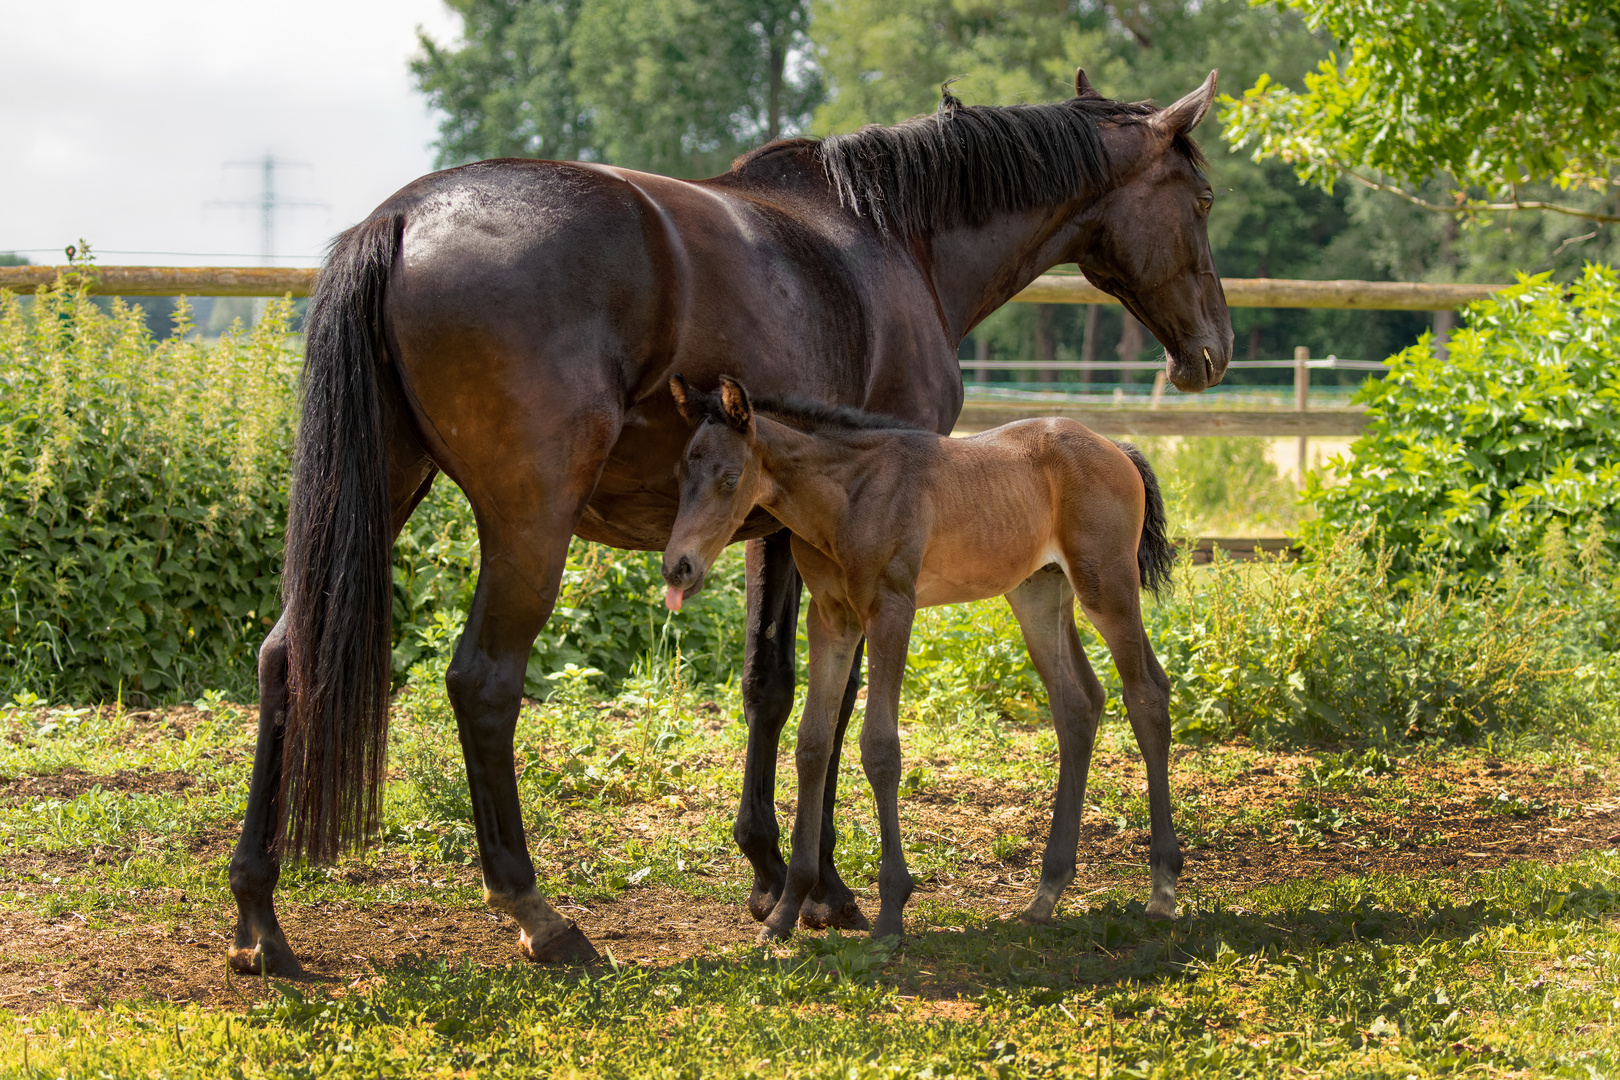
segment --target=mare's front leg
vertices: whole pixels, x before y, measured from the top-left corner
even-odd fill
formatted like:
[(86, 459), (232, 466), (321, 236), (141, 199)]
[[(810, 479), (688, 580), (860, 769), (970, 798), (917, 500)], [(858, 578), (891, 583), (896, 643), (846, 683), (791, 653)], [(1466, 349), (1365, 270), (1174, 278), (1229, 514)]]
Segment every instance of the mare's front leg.
[(748, 909), (756, 921), (766, 920), (781, 896), (788, 869), (780, 854), (775, 799), (775, 782), (779, 739), (794, 702), (795, 652), (801, 583), (791, 552), (791, 534), (786, 529), (745, 544), (745, 570), (747, 611), (742, 689), (743, 708), (748, 730), (741, 798), (733, 829), (734, 840), (753, 868), (754, 880)]
[(820, 879), (820, 838), (823, 802), (841, 698), (861, 636), (859, 624), (841, 603), (819, 603), (813, 599), (808, 620), (809, 662), (807, 699), (801, 720), (795, 760), (800, 785), (791, 842), (791, 849), (782, 893), (757, 937), (761, 944), (790, 937), (802, 905)]
[(901, 746), (898, 731), (899, 702), (915, 608), (911, 598), (892, 594), (881, 597), (879, 611), (867, 624), (870, 683), (866, 712), (861, 734), (862, 765), (874, 794), (880, 831), (881, 859), (879, 878), (880, 911), (872, 932), (874, 939), (901, 935), (903, 926), (903, 909), (915, 886), (906, 864), (899, 825), (897, 800), (902, 768)]
[(1046, 689), (1058, 741), (1060, 766), (1052, 819), (1038, 890), (1020, 917), (1027, 922), (1049, 923), (1061, 895), (1075, 876), (1079, 828), (1095, 737), (1105, 701), (1104, 691), (1084, 655), (1074, 622), (1071, 589), (1061, 570), (1051, 565), (1035, 573), (1006, 597), (1019, 623), (1029, 653)]

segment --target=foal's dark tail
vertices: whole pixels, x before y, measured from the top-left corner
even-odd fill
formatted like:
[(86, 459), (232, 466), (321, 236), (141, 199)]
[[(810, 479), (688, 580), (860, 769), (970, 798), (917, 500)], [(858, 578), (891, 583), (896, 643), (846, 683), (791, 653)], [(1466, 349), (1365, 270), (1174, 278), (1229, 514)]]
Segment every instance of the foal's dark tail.
[(283, 814), (277, 845), (284, 855), (324, 862), (361, 841), (375, 829), (385, 765), (392, 615), (391, 540), (386, 444), (378, 378), (389, 376), (381, 325), (384, 287), (401, 239), (402, 217), (374, 217), (337, 237), (319, 277), (306, 320), (306, 357), (302, 377), (302, 413), (295, 445), (282, 581), (288, 655), (288, 695), (279, 804)]
[(1128, 443), (1117, 443), (1136, 467), (1143, 481), (1145, 493), (1145, 507), (1141, 538), (1138, 547), (1138, 562), (1142, 586), (1160, 597), (1170, 589), (1173, 564), (1176, 557), (1176, 549), (1166, 534), (1167, 522), (1163, 499), (1156, 476), (1146, 458), (1138, 448)]

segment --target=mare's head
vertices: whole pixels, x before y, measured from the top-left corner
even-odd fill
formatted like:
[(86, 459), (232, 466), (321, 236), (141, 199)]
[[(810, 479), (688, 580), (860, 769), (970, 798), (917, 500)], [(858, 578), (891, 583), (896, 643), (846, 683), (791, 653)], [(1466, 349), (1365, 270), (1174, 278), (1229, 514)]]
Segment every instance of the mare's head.
[(667, 584), (666, 606), (678, 612), (684, 600), (700, 589), (706, 572), (744, 522), (761, 494), (762, 479), (752, 404), (742, 384), (728, 376), (721, 375), (719, 389), (713, 393), (699, 392), (677, 374), (668, 383), (681, 415), (694, 430), (677, 470), (680, 492), (679, 508), (663, 558), (662, 572)]
[[(1199, 391), (1220, 382), (1232, 356), (1233, 335), (1224, 293), (1212, 260), (1206, 223), (1213, 204), (1213, 189), (1203, 173), (1204, 159), (1189, 134), (1206, 115), (1216, 93), (1216, 71), (1197, 89), (1166, 108), (1150, 113), (1138, 123), (1119, 127), (1117, 134), (1135, 145), (1135, 155), (1114, 154), (1121, 181), (1083, 210), (1070, 255), (1094, 285), (1113, 295), (1165, 345), (1168, 379), (1183, 391)], [(1076, 72), (1077, 97), (1097, 96), (1081, 72)]]
[(815, 145), (815, 153), (842, 206), (865, 218), (883, 235), (935, 252), (936, 285), (947, 304), (961, 303), (954, 325), (963, 333), (1005, 299), (1015, 284), (1060, 263), (1078, 263), (1092, 282), (1119, 299), (1166, 346), (1168, 375), (1179, 389), (1196, 392), (1221, 380), (1231, 355), (1232, 331), (1224, 297), (1211, 257), (1206, 224), (1214, 197), (1190, 132), (1203, 119), (1215, 95), (1215, 72), (1195, 91), (1166, 108), (1103, 99), (1078, 71), (1073, 99), (1032, 105), (968, 106), (946, 91), (937, 114), (828, 138)]

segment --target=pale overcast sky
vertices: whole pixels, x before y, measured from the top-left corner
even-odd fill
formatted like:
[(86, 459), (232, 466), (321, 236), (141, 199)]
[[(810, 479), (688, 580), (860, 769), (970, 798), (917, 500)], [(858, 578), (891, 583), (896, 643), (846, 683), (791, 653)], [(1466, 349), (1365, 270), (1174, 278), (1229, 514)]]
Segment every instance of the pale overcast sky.
[[(406, 61), (415, 51), (418, 25), (440, 41), (455, 37), (460, 25), (440, 0), (277, 0), (276, 4), (204, 0), (0, 0), (0, 66), (6, 90), (0, 97), (0, 252), (15, 251), (37, 263), (61, 262), (61, 247), (84, 236), (105, 263), (257, 264), (261, 216), (256, 208), (209, 207), (210, 202), (259, 199), (261, 170), (225, 166), (225, 162), (261, 160), (266, 153), (309, 166), (279, 170), (275, 179), (282, 197), (327, 205), (284, 209), (277, 217), (275, 248), (279, 265), (315, 264), (330, 236), (360, 219), (388, 195), (431, 168), (436, 122), (410, 83)], [(116, 252), (199, 252), (195, 255), (120, 254)]]

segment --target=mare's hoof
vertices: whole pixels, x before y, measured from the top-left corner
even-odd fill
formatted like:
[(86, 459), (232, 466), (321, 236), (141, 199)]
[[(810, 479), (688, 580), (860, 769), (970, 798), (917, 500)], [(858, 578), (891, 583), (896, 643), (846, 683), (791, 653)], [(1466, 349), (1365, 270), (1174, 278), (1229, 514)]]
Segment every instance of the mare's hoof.
[(799, 925), (808, 930), (822, 930), (832, 928), (850, 931), (868, 931), (872, 926), (854, 899), (850, 898), (835, 909), (826, 903), (808, 902), (800, 909)]
[(881, 913), (871, 933), (871, 937), (875, 941), (890, 937), (901, 939), (903, 935), (903, 923), (900, 915), (896, 915), (890, 918)]
[(584, 966), (599, 962), (600, 955), (588, 938), (580, 931), (576, 923), (570, 922), (567, 928), (538, 946), (534, 945), (525, 934), (520, 936), (520, 951), (526, 959), (542, 964), (576, 966)]
[(1042, 926), (1051, 925), (1056, 904), (1042, 896), (1037, 895), (1018, 916), (1018, 922), (1027, 925), (1038, 925)]
[(756, 887), (752, 890), (748, 903), (748, 911), (755, 922), (764, 922), (775, 908), (780, 895), (780, 891), (773, 893)]
[(231, 970), (239, 974), (257, 976), (267, 975), (282, 978), (299, 978), (305, 974), (304, 968), (286, 945), (272, 940), (263, 940), (255, 947), (233, 947), (228, 952), (228, 964)]
[(756, 945), (765, 946), (789, 940), (793, 933), (793, 927), (791, 923), (784, 929), (777, 929), (767, 923), (761, 927), (756, 939)]
[(1167, 902), (1153, 901), (1147, 905), (1145, 915), (1150, 921), (1161, 922), (1173, 921), (1176, 916), (1176, 906), (1174, 901)]

